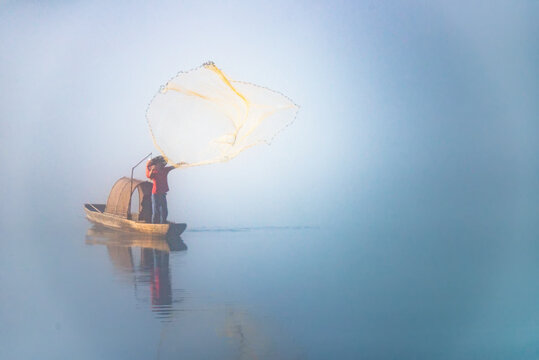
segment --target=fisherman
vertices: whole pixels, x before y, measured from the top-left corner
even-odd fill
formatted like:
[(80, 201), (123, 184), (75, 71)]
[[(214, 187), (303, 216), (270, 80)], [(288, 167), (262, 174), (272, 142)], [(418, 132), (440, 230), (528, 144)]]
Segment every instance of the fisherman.
[[(152, 195), (153, 205), (153, 223), (167, 223), (168, 210), (167, 205), (166, 195), (169, 189), (167, 179), (168, 173), (176, 167), (172, 166), (166, 166), (167, 162), (163, 156), (158, 156), (148, 161), (146, 168), (146, 176), (153, 181)], [(183, 162), (176, 164), (180, 166), (187, 164)]]

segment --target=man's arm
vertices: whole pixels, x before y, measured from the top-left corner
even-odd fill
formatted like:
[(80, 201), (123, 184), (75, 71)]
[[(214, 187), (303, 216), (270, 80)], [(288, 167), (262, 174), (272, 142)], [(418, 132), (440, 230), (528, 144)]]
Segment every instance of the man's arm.
[(148, 178), (152, 179), (154, 175), (153, 166), (150, 165), (150, 161), (148, 161), (146, 167), (146, 174), (147, 178)]
[(187, 165), (189, 164), (185, 162), (180, 162), (175, 164), (177, 166), (168, 166), (164, 168), (167, 173), (172, 170), (177, 168), (180, 167)]

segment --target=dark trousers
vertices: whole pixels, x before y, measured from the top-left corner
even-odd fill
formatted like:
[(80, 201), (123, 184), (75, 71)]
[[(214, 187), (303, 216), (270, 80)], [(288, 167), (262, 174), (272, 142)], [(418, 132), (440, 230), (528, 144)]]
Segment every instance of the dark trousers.
[(166, 194), (152, 194), (153, 202), (153, 223), (165, 223), (168, 215), (168, 210), (167, 205)]

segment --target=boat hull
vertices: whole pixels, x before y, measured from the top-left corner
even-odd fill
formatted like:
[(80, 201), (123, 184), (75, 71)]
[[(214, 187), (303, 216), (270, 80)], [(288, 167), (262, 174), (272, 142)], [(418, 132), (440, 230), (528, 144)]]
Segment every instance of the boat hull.
[(179, 236), (186, 228), (186, 224), (182, 223), (177, 223), (157, 224), (141, 222), (128, 219), (104, 212), (104, 204), (85, 204), (84, 207), (87, 219), (92, 222), (110, 228), (123, 231), (136, 232), (148, 234), (161, 237), (168, 236)]

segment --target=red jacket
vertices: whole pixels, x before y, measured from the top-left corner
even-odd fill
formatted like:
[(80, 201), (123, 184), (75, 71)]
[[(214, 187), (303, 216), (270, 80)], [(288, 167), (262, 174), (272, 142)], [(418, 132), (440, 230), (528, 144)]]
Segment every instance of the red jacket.
[(146, 176), (151, 179), (152, 179), (153, 183), (152, 194), (165, 194), (169, 189), (167, 180), (167, 176), (170, 171), (175, 168), (172, 166), (168, 166), (161, 169), (153, 168), (155, 169), (150, 170), (149, 163), (147, 163), (146, 170)]

